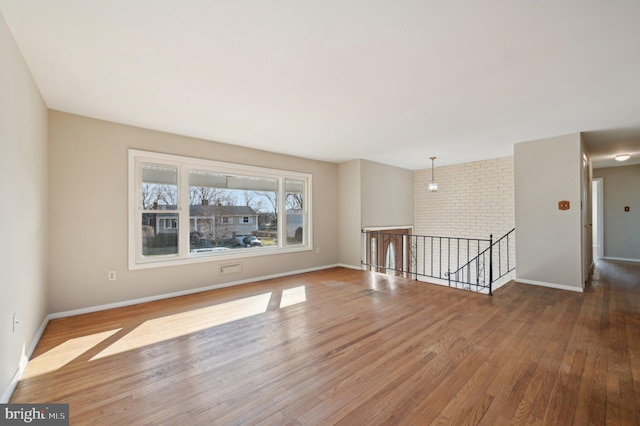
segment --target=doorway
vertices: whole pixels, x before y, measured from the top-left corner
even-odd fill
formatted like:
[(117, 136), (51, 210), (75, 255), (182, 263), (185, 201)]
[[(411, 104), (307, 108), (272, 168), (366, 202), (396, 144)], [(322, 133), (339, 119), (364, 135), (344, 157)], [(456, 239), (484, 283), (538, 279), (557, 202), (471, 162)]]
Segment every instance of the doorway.
[(592, 231), (593, 248), (594, 260), (602, 258), (604, 256), (603, 252), (604, 240), (604, 228), (603, 224), (604, 220), (603, 207), (603, 178), (594, 178), (592, 181), (592, 200), (593, 204), (592, 209), (592, 222), (593, 226)]
[(411, 233), (411, 228), (396, 228), (392, 229), (381, 229), (367, 230), (366, 263), (370, 265), (370, 270), (393, 276), (407, 276), (411, 271), (411, 263), (409, 260), (409, 253), (410, 247), (409, 240)]

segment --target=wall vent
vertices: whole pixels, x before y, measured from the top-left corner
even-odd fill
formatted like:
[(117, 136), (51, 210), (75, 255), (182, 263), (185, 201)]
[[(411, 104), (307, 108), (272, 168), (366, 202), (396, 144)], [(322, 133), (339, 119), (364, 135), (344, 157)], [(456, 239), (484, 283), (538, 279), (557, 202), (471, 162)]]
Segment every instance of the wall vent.
[(242, 272), (243, 268), (242, 267), (242, 263), (235, 263), (231, 264), (227, 264), (221, 265), (219, 266), (219, 270), (220, 274), (226, 274), (237, 273)]

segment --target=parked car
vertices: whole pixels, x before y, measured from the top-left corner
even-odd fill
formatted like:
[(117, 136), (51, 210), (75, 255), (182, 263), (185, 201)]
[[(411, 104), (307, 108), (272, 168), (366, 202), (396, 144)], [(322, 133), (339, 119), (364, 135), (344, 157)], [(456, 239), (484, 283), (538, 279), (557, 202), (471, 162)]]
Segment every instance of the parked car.
[(252, 235), (238, 235), (240, 236), (236, 236), (236, 240), (239, 245), (242, 245), (246, 247), (251, 247), (262, 246), (262, 244), (261, 240), (256, 237)]

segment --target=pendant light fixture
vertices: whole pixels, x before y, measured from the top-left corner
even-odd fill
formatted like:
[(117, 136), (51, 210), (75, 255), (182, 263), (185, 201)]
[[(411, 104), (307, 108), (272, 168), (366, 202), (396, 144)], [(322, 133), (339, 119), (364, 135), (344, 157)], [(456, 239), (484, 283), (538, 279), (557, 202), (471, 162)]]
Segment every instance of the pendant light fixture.
[(431, 167), (432, 173), (432, 177), (431, 181), (428, 186), (428, 191), (432, 192), (436, 192), (438, 189), (438, 185), (435, 181), (434, 176), (434, 160), (437, 158), (434, 156), (432, 157), (430, 157), (430, 158), (432, 162), (432, 169)]

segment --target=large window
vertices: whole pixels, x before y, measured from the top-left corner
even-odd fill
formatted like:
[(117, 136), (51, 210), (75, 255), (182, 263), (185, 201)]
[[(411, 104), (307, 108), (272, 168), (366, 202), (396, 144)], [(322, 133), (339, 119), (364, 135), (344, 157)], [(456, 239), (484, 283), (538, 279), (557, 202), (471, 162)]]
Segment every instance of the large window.
[(311, 249), (310, 205), (311, 175), (171, 155), (129, 150), (129, 197), (130, 201), (129, 228), (129, 246), (130, 269), (196, 262), (218, 259), (279, 253)]

